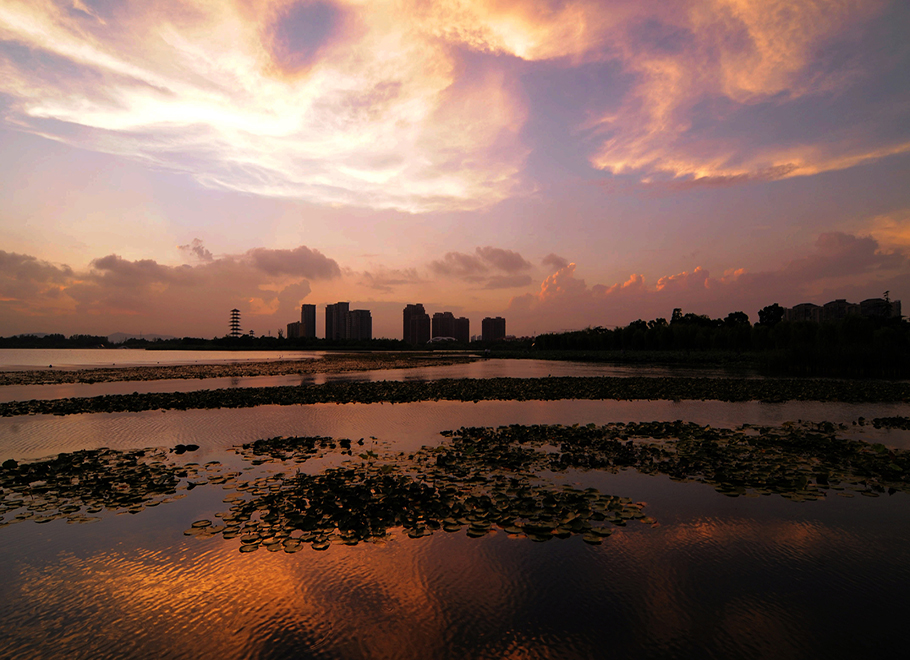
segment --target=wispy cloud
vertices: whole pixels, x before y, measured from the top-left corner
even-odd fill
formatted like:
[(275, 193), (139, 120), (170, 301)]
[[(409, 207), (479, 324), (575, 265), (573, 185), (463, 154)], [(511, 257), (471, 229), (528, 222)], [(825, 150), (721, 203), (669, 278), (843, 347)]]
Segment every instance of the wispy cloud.
[(517, 140), (525, 109), (493, 66), (471, 78), (457, 79), (457, 63), (447, 45), (412, 21), (413, 8), (393, 2), (196, 2), (173, 0), (116, 3), (94, 13), (46, 0), (11, 0), (0, 5), (0, 73), (11, 102), (10, 120), (27, 130), (83, 147), (129, 156), (160, 166), (190, 173), (205, 185), (266, 195), (298, 197), (326, 203), (346, 203), (417, 211), (438, 208), (475, 208), (503, 199), (514, 191), (525, 152)]
[[(124, 155), (158, 167), (185, 172), (210, 187), (326, 203), (421, 211), (482, 208), (533, 188), (523, 169), (530, 150), (524, 130), (529, 116), (546, 110), (529, 106), (521, 84), (539, 62), (570, 68), (592, 63), (609, 65), (615, 72), (599, 83), (616, 89), (615, 104), (604, 108), (588, 88), (575, 90), (588, 120), (570, 130), (583, 134), (594, 168), (653, 184), (718, 185), (805, 175), (846, 168), (910, 150), (910, 142), (869, 111), (867, 121), (813, 129), (811, 120), (835, 94), (863, 79), (877, 63), (840, 55), (844, 34), (857, 34), (889, 5), (885, 0), (690, 0), (668, 4), (661, 0), (494, 1), (301, 0), (120, 2), (8, 0), (0, 5), (0, 77), (7, 102), (6, 121), (24, 130), (89, 149)], [(782, 127), (796, 115), (806, 130)]]
[[(592, 159), (593, 166), (615, 174), (629, 174), (652, 184), (719, 185), (808, 175), (847, 168), (910, 150), (910, 141), (898, 134), (879, 136), (874, 129), (844, 122), (820, 133), (812, 124), (810, 107), (827, 108), (836, 94), (857, 83), (873, 63), (837, 63), (838, 41), (847, 32), (861, 32), (863, 24), (878, 16), (888, 3), (883, 0), (824, 0), (817, 2), (793, 0), (706, 0), (662, 5), (660, 15), (654, 13), (654, 3), (643, 2), (619, 29), (611, 28), (616, 55), (634, 82), (619, 108), (603, 114), (591, 123), (604, 138)], [(803, 129), (788, 138), (794, 117), (799, 117)]]

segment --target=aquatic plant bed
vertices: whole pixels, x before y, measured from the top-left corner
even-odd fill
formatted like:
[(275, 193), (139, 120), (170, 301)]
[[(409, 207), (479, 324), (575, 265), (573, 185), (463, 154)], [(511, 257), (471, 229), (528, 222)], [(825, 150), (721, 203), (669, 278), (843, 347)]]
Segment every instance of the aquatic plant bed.
[(426, 382), (334, 382), (318, 385), (253, 388), (237, 388), (168, 393), (138, 393), (85, 398), (19, 401), (0, 404), (0, 416), (113, 412), (133, 412), (161, 409), (199, 409), (252, 407), (262, 405), (292, 405), (322, 403), (405, 403), (422, 401), (541, 400), (579, 399), (608, 400), (714, 400), (734, 402), (754, 400), (768, 402), (803, 401), (865, 403), (910, 401), (910, 384), (900, 382), (790, 379), (653, 378), (583, 377), (550, 377), (531, 379), (496, 378), (482, 379), (448, 379)]
[(446, 355), (417, 353), (413, 354), (329, 354), (320, 359), (233, 363), (100, 368), (71, 370), (57, 369), (0, 372), (0, 386), (114, 382), (183, 379), (223, 378), (341, 373), (357, 371), (400, 369), (431, 366), (442, 366), (472, 362), (480, 358), (470, 355)]
[[(412, 452), (375, 451), (359, 441), (326, 437), (275, 437), (237, 446), (232, 449), (249, 467), (234, 471), (215, 460), (202, 465), (182, 458), (193, 446), (122, 451), (107, 449), (64, 453), (50, 459), (20, 463), (9, 459), (0, 466), (0, 527), (28, 520), (41, 523), (60, 518), (72, 523), (97, 522), (104, 511), (134, 513), (182, 498), (185, 492), (210, 483), (232, 492), (224, 500), (231, 510), (216, 514), (221, 523), (206, 519), (193, 522), (183, 534), (207, 539), (220, 533), (226, 540), (239, 537), (241, 553), (260, 548), (295, 552), (305, 544), (322, 551), (334, 542), (349, 545), (384, 537), (394, 528), (402, 528), (409, 537), (418, 538), (437, 531), (466, 532), (469, 537), (482, 537), (497, 527), (511, 535), (542, 541), (579, 535), (588, 543), (597, 544), (629, 521), (657, 522), (642, 512), (644, 504), (619, 496), (557, 483), (553, 476), (572, 470), (613, 472), (628, 470), (708, 484), (726, 496), (777, 495), (792, 501), (819, 500), (831, 492), (850, 497), (910, 492), (910, 452), (837, 437), (845, 427), (826, 422), (719, 429), (687, 422), (653, 422), (594, 425), (512, 425), (495, 428), (475, 427), (441, 432), (444, 442)], [(333, 456), (342, 461), (312, 474), (300, 473), (299, 465)], [(245, 471), (266, 465), (259, 476)], [(276, 473), (267, 463), (285, 469)]]
[[(0, 656), (14, 658), (279, 658), (513, 658), (517, 639), (528, 657), (599, 658), (609, 646), (610, 657), (903, 658), (910, 587), (910, 451), (855, 440), (859, 427), (885, 421), (775, 423), (635, 421), (575, 415), (576, 424), (449, 420), (422, 431), (419, 445), (371, 420), (402, 409), (375, 406), (361, 424), (339, 431), (320, 431), (306, 413), (288, 427), (269, 420), (252, 436), (238, 429), (214, 444), (201, 434), (150, 441), (137, 415), (110, 418), (133, 426), (138, 446), (97, 448), (0, 461)], [(17, 424), (79, 425), (96, 419), (12, 420)], [(347, 417), (345, 407), (325, 407)]]

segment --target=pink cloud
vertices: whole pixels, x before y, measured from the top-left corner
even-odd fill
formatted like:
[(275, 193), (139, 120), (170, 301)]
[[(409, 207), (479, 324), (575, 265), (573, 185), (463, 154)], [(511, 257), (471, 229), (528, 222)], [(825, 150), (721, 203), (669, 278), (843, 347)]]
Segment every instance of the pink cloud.
[[(67, 266), (56, 266), (25, 255), (10, 254), (0, 251), (0, 326), (7, 332), (37, 331), (34, 326), (22, 327), (43, 317), (55, 331), (68, 325), (72, 332), (140, 331), (210, 336), (224, 333), (228, 310), (237, 307), (244, 315), (246, 327), (255, 330), (275, 329), (298, 317), (300, 303), (311, 294), (310, 279), (317, 280), (341, 277), (338, 264), (318, 251), (301, 246), (284, 250), (255, 249), (242, 254), (209, 259), (195, 265), (166, 265), (150, 259), (131, 260), (112, 254), (93, 260), (86, 272), (78, 272)], [(189, 246), (191, 252), (207, 251), (195, 242)]]
[(821, 305), (831, 299), (847, 297), (858, 300), (879, 295), (888, 288), (896, 299), (902, 290), (910, 290), (910, 271), (907, 258), (900, 254), (882, 252), (874, 238), (831, 232), (820, 235), (804, 257), (794, 260), (780, 269), (751, 273), (742, 268), (730, 268), (718, 279), (703, 267), (659, 277), (653, 285), (648, 285), (643, 275), (634, 273), (625, 282), (609, 285), (597, 284), (589, 287), (584, 280), (576, 276), (577, 264), (571, 263), (553, 273), (542, 282), (539, 292), (512, 297), (505, 313), (516, 323), (543, 331), (585, 327), (591, 325), (623, 325), (639, 318), (667, 317), (674, 308), (721, 317), (732, 311), (744, 311), (756, 321), (758, 309), (774, 302), (789, 306), (812, 299)]
[[(530, 283), (526, 276), (518, 276), (520, 272), (533, 267), (519, 252), (490, 246), (476, 248), (474, 253), (447, 252), (442, 259), (432, 261), (429, 265), (430, 270), (439, 276), (456, 277), (472, 281), (484, 282), (487, 288), (505, 288), (509, 286), (523, 286)], [(501, 273), (508, 275), (511, 279), (502, 279)]]
[(305, 246), (300, 246), (293, 249), (277, 249), (257, 248), (250, 250), (246, 254), (258, 268), (268, 275), (274, 276), (285, 275), (306, 277), (314, 279), (329, 279), (340, 276), (341, 272), (337, 262), (327, 257), (317, 250), (311, 249)]
[(555, 270), (561, 269), (565, 267), (569, 264), (568, 260), (554, 253), (551, 253), (542, 259), (541, 263), (545, 266), (548, 266)]

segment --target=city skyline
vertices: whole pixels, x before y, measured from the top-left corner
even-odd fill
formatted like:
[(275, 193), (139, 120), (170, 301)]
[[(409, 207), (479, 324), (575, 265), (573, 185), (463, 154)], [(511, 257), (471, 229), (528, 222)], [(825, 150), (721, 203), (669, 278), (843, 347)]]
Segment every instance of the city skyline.
[(469, 319), (476, 333), (481, 318), (507, 317), (510, 334), (522, 336), (667, 316), (675, 309), (715, 317), (741, 310), (755, 323), (759, 309), (774, 302), (788, 308), (810, 301), (874, 299), (887, 290), (898, 300), (910, 289), (910, 65), (910, 4), (896, 0), (687, 0), (672, 5), (654, 1), (356, 3), (345, 0), (228, 2), (165, 0), (154, 5), (106, 0), (8, 0), (0, 10), (0, 322), (0, 336), (32, 332), (222, 335), (225, 310), (238, 309), (250, 330), (274, 333), (297, 317), (301, 303), (323, 307), (341, 299), (372, 312), (373, 336), (401, 336), (401, 311), (410, 300)]

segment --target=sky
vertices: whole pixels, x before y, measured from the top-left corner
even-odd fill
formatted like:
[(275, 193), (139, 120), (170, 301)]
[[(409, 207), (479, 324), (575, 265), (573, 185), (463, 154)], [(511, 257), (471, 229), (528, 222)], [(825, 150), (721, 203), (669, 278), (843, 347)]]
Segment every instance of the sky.
[(509, 334), (526, 335), (670, 317), (674, 309), (717, 317), (743, 310), (753, 322), (764, 305), (908, 295), (910, 280), (910, 4), (903, 0), (67, 0), (1, 0), (0, 5), (0, 335), (43, 332), (110, 334), (116, 332), (211, 337), (226, 335), (231, 308), (241, 310), (243, 331), (274, 335), (299, 316), (300, 303), (316, 304), (320, 337), (325, 304), (343, 301), (372, 311), (374, 336), (402, 338), (402, 308), (410, 302), (468, 317), (476, 335), (485, 316), (505, 316)]

